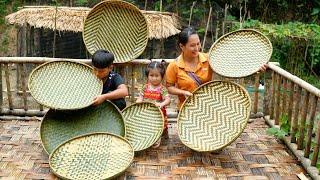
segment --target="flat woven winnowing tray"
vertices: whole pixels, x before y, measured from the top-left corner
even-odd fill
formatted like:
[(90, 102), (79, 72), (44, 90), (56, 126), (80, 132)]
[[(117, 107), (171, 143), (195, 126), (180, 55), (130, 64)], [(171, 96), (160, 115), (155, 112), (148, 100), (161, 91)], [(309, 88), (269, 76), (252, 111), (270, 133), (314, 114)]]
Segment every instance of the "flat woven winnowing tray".
[(203, 152), (207, 152), (219, 150), (233, 142), (242, 132), (246, 126), (250, 114), (251, 106), (251, 101), (249, 95), (246, 90), (239, 85), (235, 83), (223, 81), (212, 81), (202, 85), (193, 92), (193, 96), (188, 97), (183, 104), (179, 114), (177, 122), (178, 128), (178, 135), (183, 144), (196, 151)]
[(121, 112), (117, 109), (115, 105), (108, 101), (107, 101), (102, 104), (96, 107), (92, 106), (79, 110), (73, 111), (61, 111), (49, 110), (46, 114), (41, 123), (40, 128), (40, 135), (43, 147), (49, 155), (57, 146), (58, 146), (62, 143), (77, 136), (90, 133), (101, 132), (107, 132), (115, 134), (121, 136), (125, 137), (125, 126), (123, 118)]
[(133, 149), (130, 143), (122, 137), (106, 133), (95, 133), (74, 138), (62, 144), (53, 151), (49, 158), (49, 163), (53, 173), (62, 178), (67, 179), (109, 179), (119, 174), (127, 169), (133, 161), (134, 155)]
[(94, 98), (102, 93), (102, 89), (103, 85), (102, 81), (97, 78), (93, 73), (93, 69), (88, 65), (80, 63), (69, 61), (54, 61), (43, 64), (39, 66), (33, 70), (29, 77), (28, 86), (31, 94), (37, 102), (43, 105), (53, 109), (64, 110), (69, 110), (80, 109), (88, 106), (92, 104)]
[(121, 1), (104, 1), (94, 6), (87, 16), (84, 24), (83, 39), (87, 49), (91, 54), (100, 49), (104, 49), (115, 54), (115, 59), (114, 63), (121, 63), (131, 61), (143, 53), (148, 41), (148, 27), (146, 18), (140, 10), (135, 6), (127, 2)]
[(269, 61), (272, 54), (272, 45), (268, 38), (264, 35), (256, 30), (250, 29), (243, 29), (226, 34), (218, 39), (211, 47), (209, 51), (209, 61), (210, 65), (215, 72), (223, 76), (228, 77), (232, 77), (236, 78), (248, 76), (259, 71), (261, 66)]
[(126, 138), (132, 145), (135, 151), (140, 151), (146, 149), (151, 146), (159, 139), (162, 134), (164, 125), (164, 118), (161, 110), (152, 103), (144, 102), (140, 103), (135, 103), (125, 108), (122, 112), (124, 119), (126, 127)]

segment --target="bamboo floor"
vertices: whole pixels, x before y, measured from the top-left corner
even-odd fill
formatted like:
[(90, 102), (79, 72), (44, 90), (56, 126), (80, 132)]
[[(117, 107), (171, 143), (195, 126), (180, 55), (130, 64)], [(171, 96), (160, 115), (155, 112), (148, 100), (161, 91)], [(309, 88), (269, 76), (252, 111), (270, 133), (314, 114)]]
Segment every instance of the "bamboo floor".
[[(182, 144), (179, 139), (176, 133), (176, 123), (169, 123), (169, 138), (163, 140), (160, 147), (156, 149), (150, 148), (144, 151), (136, 153), (133, 164), (121, 175), (116, 179), (221, 179), (298, 179), (297, 174), (302, 173), (307, 174), (295, 156), (293, 156), (283, 143), (272, 136), (266, 134), (267, 125), (262, 118), (258, 118), (248, 125), (239, 138), (229, 146), (225, 147), (222, 151), (214, 153), (200, 153), (193, 151)], [(39, 129), (40, 121), (23, 121), (22, 120), (10, 120), (0, 121), (0, 179), (57, 179), (55, 175), (51, 173), (48, 162), (48, 156), (43, 149), (39, 136)]]

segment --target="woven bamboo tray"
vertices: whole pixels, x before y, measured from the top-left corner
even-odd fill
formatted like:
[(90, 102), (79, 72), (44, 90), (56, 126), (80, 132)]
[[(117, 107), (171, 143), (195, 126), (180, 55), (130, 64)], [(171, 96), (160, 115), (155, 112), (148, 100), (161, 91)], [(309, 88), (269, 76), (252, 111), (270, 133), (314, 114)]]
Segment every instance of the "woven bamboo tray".
[(44, 148), (49, 155), (57, 146), (66, 141), (77, 136), (90, 133), (101, 132), (108, 132), (125, 137), (125, 126), (121, 112), (117, 109), (115, 105), (108, 101), (107, 101), (96, 107), (91, 106), (84, 109), (73, 111), (59, 111), (49, 110), (46, 114), (41, 123), (40, 130), (40, 134), (42, 143)]
[(121, 63), (130, 61), (138, 57), (144, 50), (148, 41), (148, 31), (147, 20), (141, 11), (136, 7), (128, 2), (120, 1), (104, 1), (94, 6), (87, 16), (84, 24), (83, 39), (87, 49), (91, 54), (100, 49), (104, 49), (112, 52), (115, 56), (115, 63)]
[(264, 35), (256, 30), (249, 29), (245, 29), (228, 33), (218, 39), (211, 47), (209, 51), (209, 61), (212, 68), (215, 72), (223, 76), (228, 77), (235, 77), (235, 78), (248, 76), (258, 71), (262, 65), (268, 62), (272, 54), (272, 45), (268, 38)]
[(202, 85), (193, 92), (193, 96), (188, 97), (183, 104), (179, 114), (177, 122), (178, 128), (178, 135), (183, 144), (196, 151), (203, 152), (215, 151), (221, 149), (234, 141), (242, 132), (246, 126), (250, 114), (251, 106), (250, 96), (245, 89), (236, 83), (221, 81), (212, 81)]
[(52, 61), (39, 66), (32, 71), (29, 77), (28, 86), (31, 94), (37, 102), (43, 105), (53, 109), (67, 110), (76, 109), (80, 109), (88, 106), (92, 104), (94, 98), (102, 93), (102, 89), (103, 85), (102, 81), (97, 78), (92, 72), (93, 71), (91, 67), (85, 64), (75, 62), (67, 61)]
[(126, 138), (132, 145), (135, 151), (141, 151), (148, 148), (154, 144), (161, 136), (163, 131), (164, 123), (164, 118), (162, 113), (160, 109), (152, 103), (143, 102), (141, 103), (135, 103), (125, 108), (122, 112), (125, 121), (126, 129)]
[(53, 151), (49, 158), (49, 163), (53, 173), (62, 178), (69, 179), (108, 179), (118, 175), (129, 167), (134, 157), (134, 152), (132, 147), (128, 141), (121, 137), (112, 134), (102, 133), (95, 133), (74, 138), (62, 144)]

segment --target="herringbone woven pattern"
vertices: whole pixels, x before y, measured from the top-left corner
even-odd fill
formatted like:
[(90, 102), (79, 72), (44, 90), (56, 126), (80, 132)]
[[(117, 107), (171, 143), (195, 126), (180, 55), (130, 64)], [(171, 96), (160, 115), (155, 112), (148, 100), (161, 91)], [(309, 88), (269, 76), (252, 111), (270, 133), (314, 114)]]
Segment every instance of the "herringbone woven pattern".
[(122, 172), (129, 167), (134, 157), (134, 152), (132, 147), (129, 142), (122, 138), (111, 134), (100, 133), (98, 134), (93, 134), (87, 135), (73, 139), (63, 144), (53, 151), (49, 159), (50, 166), (54, 173), (63, 178), (72, 179), (105, 179), (110, 178)]
[(139, 9), (133, 5), (129, 3), (121, 1), (103, 1), (94, 7), (89, 13), (85, 21), (83, 35), (84, 42), (88, 51), (92, 54), (97, 50), (101, 49), (105, 49), (111, 52), (115, 55), (115, 63), (121, 63), (129, 61), (134, 59), (140, 55), (144, 50), (147, 44), (148, 40), (148, 31), (147, 20)]
[(126, 128), (126, 137), (133, 147), (135, 151), (140, 151), (145, 149), (153, 145), (160, 137), (163, 131), (164, 124), (163, 115), (160, 109), (151, 103), (143, 102), (145, 103), (136, 103), (126, 108), (122, 112), (124, 117)]
[(230, 77), (243, 77), (248, 76), (258, 71), (260, 67), (264, 64), (268, 62), (272, 54), (272, 45), (268, 38), (259, 32), (254, 30), (246, 29), (248, 30), (240, 30), (229, 33), (219, 38), (212, 46), (209, 51), (210, 64), (213, 70), (217, 73), (223, 76)]
[(42, 142), (44, 148), (49, 154), (58, 146), (62, 143), (77, 136), (78, 136), (90, 133), (101, 132), (109, 132), (121, 136), (125, 137), (125, 126), (123, 118), (120, 111), (110, 102), (107, 101), (100, 105), (96, 107), (88, 107), (80, 110), (74, 111), (59, 111), (49, 110), (45, 116), (41, 123), (40, 130), (40, 134)]
[(244, 129), (249, 118), (251, 105), (250, 102), (250, 98), (247, 92), (241, 87), (235, 83), (220, 81), (216, 81), (207, 83), (199, 87), (193, 94), (193, 96), (189, 97), (184, 103), (178, 118), (178, 133), (181, 140), (185, 145), (197, 151), (213, 151), (218, 150), (228, 145), (238, 137)]
[(94, 98), (102, 93), (102, 81), (97, 78), (92, 72), (92, 68), (89, 66), (84, 64), (68, 61), (54, 61), (42, 65), (33, 70), (29, 77), (28, 85), (32, 95), (37, 102), (53, 109), (61, 109), (65, 110), (78, 109), (86, 107), (92, 104)]

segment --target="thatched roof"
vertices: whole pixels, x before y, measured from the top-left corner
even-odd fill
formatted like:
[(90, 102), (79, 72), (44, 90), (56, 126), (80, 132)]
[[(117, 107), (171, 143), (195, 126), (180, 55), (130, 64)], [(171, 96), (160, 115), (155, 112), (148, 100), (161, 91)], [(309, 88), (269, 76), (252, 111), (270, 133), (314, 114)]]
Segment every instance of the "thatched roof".
[[(6, 22), (9, 24), (14, 24), (19, 26), (23, 26), (26, 23), (36, 28), (42, 28), (55, 29), (59, 31), (83, 32), (83, 24), (86, 16), (92, 8), (80, 7), (64, 7), (44, 6), (27, 6), (16, 12), (6, 16)], [(180, 29), (179, 17), (172, 13), (164, 12), (146, 11), (142, 11), (146, 17), (148, 22), (149, 32), (149, 37), (150, 39), (154, 38), (159, 39), (168, 37), (176, 34), (180, 32), (179, 27)], [(54, 23), (56, 18), (56, 24)]]

